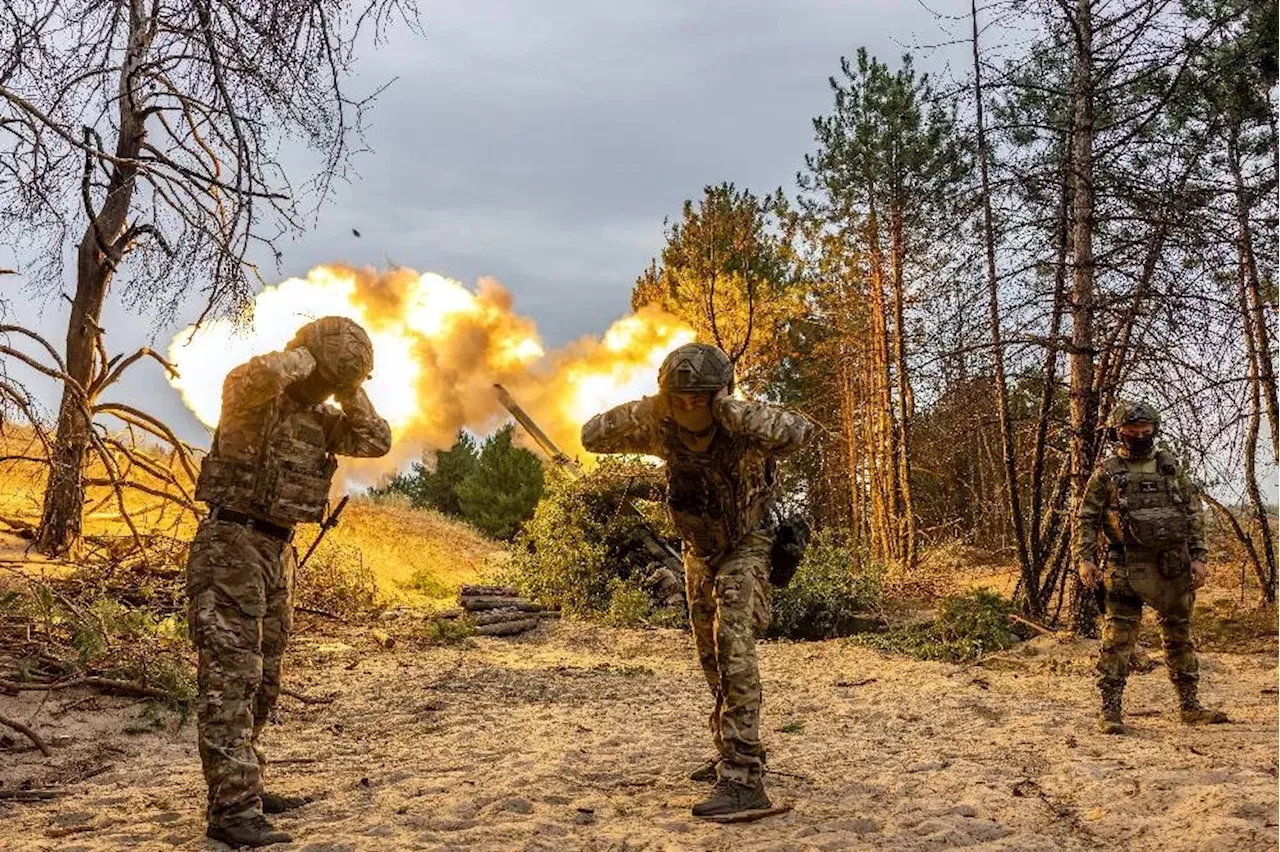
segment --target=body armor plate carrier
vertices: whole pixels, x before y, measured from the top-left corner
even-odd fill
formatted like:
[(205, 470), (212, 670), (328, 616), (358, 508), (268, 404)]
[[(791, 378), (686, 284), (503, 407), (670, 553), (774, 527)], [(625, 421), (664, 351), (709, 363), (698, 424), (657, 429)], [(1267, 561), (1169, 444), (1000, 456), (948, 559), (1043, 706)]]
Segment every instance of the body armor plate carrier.
[(763, 458), (758, 466), (747, 458), (748, 442), (719, 429), (707, 451), (699, 452), (688, 449), (680, 439), (677, 426), (669, 421), (663, 425), (663, 441), (667, 455), (668, 508), (673, 525), (699, 558), (712, 558), (733, 548), (765, 518), (772, 494), (774, 479), (774, 461)]
[(1119, 457), (1112, 457), (1105, 462), (1105, 468), (1116, 489), (1116, 510), (1123, 539), (1122, 545), (1128, 562), (1153, 560), (1166, 575), (1178, 574), (1189, 562), (1188, 545), (1191, 535), (1190, 509), (1175, 486), (1175, 478), (1178, 470), (1176, 460), (1164, 450), (1156, 454), (1156, 472), (1144, 473), (1131, 470), (1126, 460)]
[(336, 465), (336, 459), (328, 450), (323, 426), (314, 408), (279, 411), (284, 400), (277, 400), (266, 418), (255, 457), (241, 458), (228, 457), (221, 452), (219, 436), (216, 432), (212, 450), (202, 465), (194, 497), (210, 505), (235, 510), (282, 525), (322, 521)]

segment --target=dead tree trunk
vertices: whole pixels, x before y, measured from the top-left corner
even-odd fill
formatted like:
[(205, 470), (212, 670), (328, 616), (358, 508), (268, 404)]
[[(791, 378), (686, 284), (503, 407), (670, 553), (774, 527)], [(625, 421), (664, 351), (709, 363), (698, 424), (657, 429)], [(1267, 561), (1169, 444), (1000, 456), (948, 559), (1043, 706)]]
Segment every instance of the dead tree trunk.
[(138, 69), (143, 65), (153, 36), (141, 1), (131, 2), (129, 45), (120, 70), (118, 103), (119, 129), (106, 195), (96, 212), (93, 208), (89, 182), (94, 161), (87, 160), (82, 194), (89, 221), (77, 250), (77, 284), (66, 335), (66, 372), (80, 387), (64, 386), (36, 548), (47, 554), (75, 554), (81, 542), (84, 495), (83, 475), (91, 428), (89, 406), (93, 402), (81, 393), (90, 386), (99, 336), (102, 308), (111, 279), (133, 236), (126, 227), (137, 176), (137, 160), (146, 136), (145, 115), (140, 105)]

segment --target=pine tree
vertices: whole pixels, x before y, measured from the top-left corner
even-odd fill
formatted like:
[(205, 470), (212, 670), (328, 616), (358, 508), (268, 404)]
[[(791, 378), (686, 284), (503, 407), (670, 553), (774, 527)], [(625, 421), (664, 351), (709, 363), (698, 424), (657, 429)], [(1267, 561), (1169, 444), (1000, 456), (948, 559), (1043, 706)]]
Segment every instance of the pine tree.
[(474, 468), (455, 489), (462, 516), (488, 535), (505, 540), (513, 538), (522, 523), (531, 517), (543, 490), (544, 480), (542, 465), (536, 456), (528, 450), (514, 446), (512, 442), (514, 426), (509, 424), (484, 441)]

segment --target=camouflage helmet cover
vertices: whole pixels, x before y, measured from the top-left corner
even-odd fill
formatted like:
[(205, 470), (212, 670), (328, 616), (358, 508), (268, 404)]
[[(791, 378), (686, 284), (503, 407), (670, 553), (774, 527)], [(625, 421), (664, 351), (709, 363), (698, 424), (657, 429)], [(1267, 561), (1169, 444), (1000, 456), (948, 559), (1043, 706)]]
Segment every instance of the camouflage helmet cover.
[(364, 381), (373, 370), (373, 348), (369, 336), (359, 324), (346, 317), (328, 316), (314, 321), (300, 328), (288, 348), (305, 348), (316, 358), (318, 371), (337, 388), (354, 388)]
[(709, 344), (691, 343), (677, 348), (668, 355), (659, 369), (658, 382), (662, 392), (689, 393), (712, 393), (724, 388), (732, 389), (734, 381), (733, 365), (727, 354), (717, 347)]
[(1127, 424), (1142, 423), (1150, 423), (1158, 433), (1160, 425), (1159, 411), (1151, 404), (1145, 401), (1121, 401), (1113, 410), (1110, 424), (1114, 429)]

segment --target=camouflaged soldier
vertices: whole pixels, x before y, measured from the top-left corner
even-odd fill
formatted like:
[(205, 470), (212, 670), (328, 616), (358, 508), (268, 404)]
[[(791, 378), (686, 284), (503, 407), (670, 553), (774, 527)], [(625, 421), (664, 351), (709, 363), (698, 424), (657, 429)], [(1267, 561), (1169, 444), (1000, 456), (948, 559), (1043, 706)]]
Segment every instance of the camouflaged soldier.
[[(1160, 415), (1151, 404), (1122, 402), (1113, 413), (1112, 426), (1119, 444), (1114, 455), (1104, 460), (1090, 478), (1077, 518), (1075, 550), (1082, 582), (1090, 588), (1105, 587), (1105, 621), (1097, 669), (1102, 707), (1098, 725), (1102, 733), (1123, 734), (1122, 696), (1137, 638), (1144, 603), (1155, 609), (1162, 633), (1168, 671), (1179, 696), (1182, 721), (1187, 724), (1227, 722), (1224, 713), (1203, 708), (1197, 699), (1198, 665), (1191, 636), (1191, 617), (1196, 589), (1205, 582), (1207, 571), (1201, 502), (1195, 487), (1170, 452), (1155, 447)], [(1106, 570), (1099, 569), (1099, 532), (1106, 538)]]
[[(273, 829), (262, 813), (280, 813), (309, 800), (263, 792), (262, 771), (265, 761), (257, 741), (280, 692), (281, 661), (292, 623), (291, 600), (296, 557), (291, 541), (296, 523), (322, 520), (338, 455), (379, 458), (390, 450), (390, 430), (360, 387), (372, 370), (372, 344), (361, 326), (346, 318), (326, 317), (304, 326), (285, 350), (256, 357), (229, 372), (223, 386), (221, 419), (197, 484), (196, 497), (210, 506), (191, 546), (187, 570), (189, 621), (199, 655), (197, 711), (200, 755), (208, 788), (208, 836), (233, 845), (259, 846), (291, 840), (288, 834)], [(323, 403), (332, 395), (339, 408)]]
[(696, 651), (715, 701), (709, 722), (719, 758), (696, 775), (718, 781), (710, 798), (694, 807), (693, 815), (711, 818), (770, 808), (763, 782), (764, 751), (760, 737), (761, 690), (754, 641), (770, 620), (771, 594), (768, 578), (773, 531), (768, 518), (774, 490), (775, 458), (798, 449), (810, 438), (813, 426), (801, 416), (770, 405), (732, 398), (733, 368), (728, 356), (716, 347), (692, 343), (672, 351), (659, 370), (660, 394), (622, 405), (591, 419), (582, 430), (583, 447), (595, 453), (637, 453), (657, 456), (666, 462), (669, 513), (683, 540), (686, 589)]

